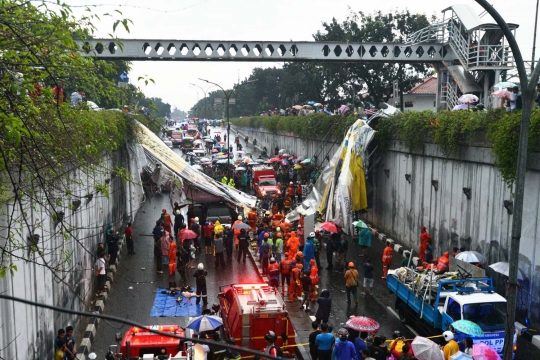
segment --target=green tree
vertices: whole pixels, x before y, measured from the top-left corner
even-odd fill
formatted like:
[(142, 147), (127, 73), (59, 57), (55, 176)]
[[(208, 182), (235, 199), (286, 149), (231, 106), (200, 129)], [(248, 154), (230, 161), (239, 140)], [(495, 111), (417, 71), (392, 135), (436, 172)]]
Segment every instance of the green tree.
[[(356, 96), (362, 90), (368, 91), (372, 101), (376, 104), (387, 99), (391, 96), (393, 88), (393, 81), (397, 80), (400, 86), (400, 90), (404, 92), (411, 89), (419, 80), (430, 73), (428, 65), (414, 63), (410, 64), (370, 63), (370, 65), (353, 63), (347, 65), (324, 63), (323, 68), (326, 91), (328, 95), (328, 102), (336, 108), (341, 101), (353, 102), (358, 103), (360, 99)], [(344, 22), (338, 23), (335, 18), (329, 23), (323, 23), (324, 31), (318, 31), (314, 36), (315, 41), (346, 41), (360, 43), (378, 42), (393, 43), (402, 43), (407, 36), (425, 27), (429, 26), (430, 22), (425, 15), (412, 14), (408, 11), (396, 12), (385, 14), (379, 11), (372, 14), (356, 13), (351, 12)]]

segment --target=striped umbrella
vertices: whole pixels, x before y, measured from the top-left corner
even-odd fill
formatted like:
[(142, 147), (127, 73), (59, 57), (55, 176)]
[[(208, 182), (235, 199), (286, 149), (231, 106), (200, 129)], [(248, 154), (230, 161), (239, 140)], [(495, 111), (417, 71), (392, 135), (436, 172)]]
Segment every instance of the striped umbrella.
[(193, 319), (187, 324), (187, 328), (189, 328), (197, 332), (201, 332), (214, 330), (219, 327), (223, 325), (222, 321), (219, 317), (210, 315), (203, 315), (197, 317)]
[(372, 319), (367, 317), (361, 316), (351, 316), (351, 318), (347, 321), (345, 325), (350, 328), (357, 331), (362, 332), (377, 332), (380, 328), (379, 323)]

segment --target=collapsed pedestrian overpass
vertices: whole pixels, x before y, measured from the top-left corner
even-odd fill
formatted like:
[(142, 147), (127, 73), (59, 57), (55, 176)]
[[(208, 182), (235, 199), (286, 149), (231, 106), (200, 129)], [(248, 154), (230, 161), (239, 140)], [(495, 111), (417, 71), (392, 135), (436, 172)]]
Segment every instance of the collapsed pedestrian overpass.
[[(489, 107), (489, 93), (493, 86), (509, 71), (516, 69), (512, 53), (500, 28), (487, 13), (482, 19), (467, 5), (454, 5), (443, 10), (443, 20), (413, 34), (403, 43), (378, 43), (263, 41), (235, 41), (148, 39), (90, 39), (79, 43), (83, 55), (105, 60), (150, 61), (246, 61), (269, 62), (310, 62), (369, 63), (375, 62), (396, 63), (430, 63), (437, 72), (437, 109), (450, 109), (457, 105), (460, 93), (476, 93), (485, 105)], [(508, 24), (514, 32), (518, 28), (518, 24)]]

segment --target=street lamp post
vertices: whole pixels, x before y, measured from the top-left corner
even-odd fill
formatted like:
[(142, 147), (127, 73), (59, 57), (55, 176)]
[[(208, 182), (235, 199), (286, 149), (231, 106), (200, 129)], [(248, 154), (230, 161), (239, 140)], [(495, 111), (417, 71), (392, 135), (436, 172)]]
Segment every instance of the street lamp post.
[[(514, 323), (515, 322), (518, 281), (518, 270), (520, 241), (521, 237), (523, 209), (528, 140), (530, 121), (536, 83), (540, 75), (540, 66), (537, 66), (532, 73), (530, 80), (527, 77), (525, 66), (522, 55), (513, 34), (508, 25), (502, 17), (487, 0), (474, 0), (489, 13), (500, 27), (502, 32), (506, 38), (511, 49), (515, 60), (520, 82), (522, 95), (522, 116), (521, 120), (516, 171), (514, 209), (512, 224), (512, 238), (509, 257), (509, 284), (507, 298), (507, 312), (505, 338), (504, 348), (503, 350), (504, 360), (511, 360), (513, 351)], [(533, 63), (536, 59), (532, 59)]]
[[(230, 180), (231, 176), (230, 158), (231, 160), (230, 147), (230, 127), (229, 106), (229, 102), (230, 98), (234, 91), (234, 88), (227, 92), (223, 87), (216, 83), (203, 79), (199, 78), (199, 80), (212, 84), (219, 87), (222, 91), (225, 97), (226, 101), (226, 107), (227, 129), (227, 141), (228, 163), (228, 177)], [(242, 83), (237, 85), (238, 86), (258, 81), (258, 79), (254, 79), (252, 80), (246, 81)]]
[(189, 83), (190, 85), (195, 86), (199, 88), (203, 91), (205, 97), (204, 98), (204, 118), (207, 119), (207, 112), (206, 114), (207, 108), (207, 93), (212, 87), (216, 86), (215, 84), (207, 88), (206, 90), (200, 86), (193, 83)]

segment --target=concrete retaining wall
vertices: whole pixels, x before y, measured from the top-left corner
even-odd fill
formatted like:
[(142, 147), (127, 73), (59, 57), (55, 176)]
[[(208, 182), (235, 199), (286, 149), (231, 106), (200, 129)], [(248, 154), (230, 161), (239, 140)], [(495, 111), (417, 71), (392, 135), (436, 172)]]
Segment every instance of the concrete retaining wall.
[[(17, 270), (12, 277), (9, 273), (0, 280), (0, 293), (22, 298), (67, 309), (83, 311), (92, 311), (95, 305), (90, 302), (93, 298), (94, 278), (93, 267), (95, 260), (94, 255), (98, 243), (105, 241), (104, 232), (107, 223), (113, 222), (115, 229), (123, 233), (123, 229), (131, 214), (137, 210), (143, 200), (142, 191), (138, 183), (126, 183), (119, 177), (112, 178), (109, 184), (109, 198), (101, 194), (95, 194), (94, 184), (99, 183), (104, 184), (106, 178), (111, 178), (111, 171), (116, 166), (131, 170), (135, 179), (139, 179), (134, 153), (123, 151), (105, 159), (97, 171), (88, 174), (81, 170), (73, 171), (69, 176), (80, 181), (80, 185), (72, 188), (72, 195), (83, 196), (90, 193), (94, 194), (92, 200), (86, 204), (86, 199), (82, 198), (82, 204), (75, 212), (70, 209), (72, 199), (63, 194), (59, 194), (56, 200), (59, 205), (57, 211), (64, 210), (64, 229), (59, 225), (55, 226), (45, 207), (34, 202), (23, 210), (29, 214), (35, 233), (40, 236), (38, 247), (42, 255), (38, 252), (32, 253), (26, 244), (26, 240), (29, 230), (18, 222), (8, 223), (6, 214), (13, 214), (13, 218), (20, 217), (20, 209), (8, 203), (2, 207), (0, 219), (0, 244), (2, 248), (6, 245), (8, 228), (15, 238), (23, 241), (16, 247), (13, 242), (9, 245), (14, 254), (27, 257), (29, 253), (32, 261), (28, 262), (13, 258)], [(75, 316), (29, 306), (19, 303), (0, 300), (1, 323), (0, 328), (0, 357), (7, 359), (48, 359), (52, 357), (54, 341), (57, 329), (71, 325), (76, 326), (80, 319)], [(71, 236), (62, 234), (69, 227), (73, 228)], [(5, 264), (10, 263), (7, 254), (1, 260)], [(45, 263), (54, 268), (54, 272), (41, 264)]]
[[(364, 218), (404, 247), (413, 248), (416, 256), (419, 248), (420, 225), (425, 225), (433, 239), (434, 254), (438, 256), (456, 246), (478, 251), (486, 256), (488, 264), (500, 261), (507, 261), (510, 248), (512, 217), (503, 205), (504, 200), (512, 200), (512, 192), (503, 181), (497, 168), (493, 164), (494, 160), (490, 147), (472, 147), (464, 149), (460, 158), (452, 159), (445, 158), (435, 144), (426, 144), (423, 153), (411, 153), (400, 141), (394, 141), (389, 151), (384, 154), (379, 167), (371, 180), (373, 187), (373, 205)], [(535, 298), (540, 298), (540, 170), (539, 154), (532, 154), (529, 159), (529, 170), (527, 174), (519, 267), (525, 278), (522, 285)], [(260, 145), (273, 149), (276, 145), (287, 149), (298, 155), (313, 156), (319, 148), (331, 150), (330, 157), (338, 146), (336, 142), (328, 143), (319, 139), (305, 141), (288, 134), (276, 134), (241, 128), (241, 132), (257, 139)], [(529, 315), (534, 323), (540, 323), (540, 301), (521, 293), (520, 315)], [(470, 200), (464, 193), (463, 188), (471, 188)], [(499, 283), (504, 283), (504, 277), (499, 279)], [(406, 174), (410, 175), (410, 180), (405, 179)]]

